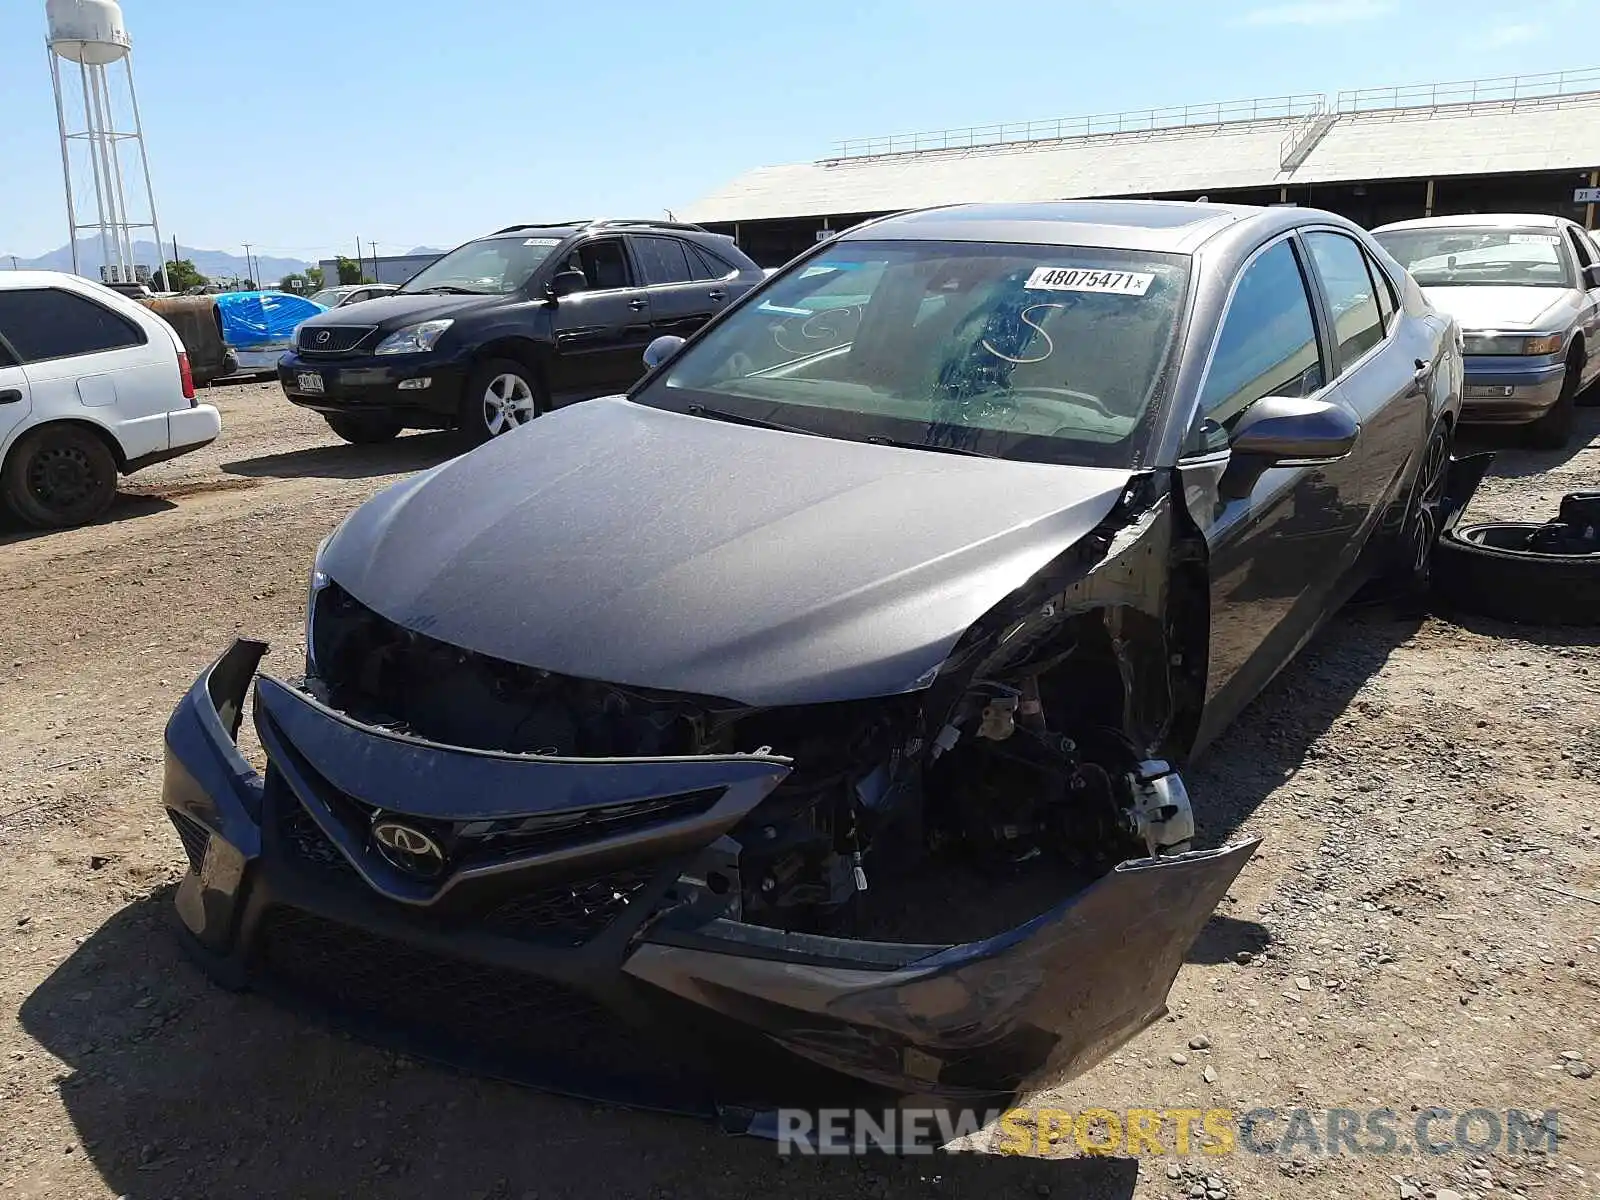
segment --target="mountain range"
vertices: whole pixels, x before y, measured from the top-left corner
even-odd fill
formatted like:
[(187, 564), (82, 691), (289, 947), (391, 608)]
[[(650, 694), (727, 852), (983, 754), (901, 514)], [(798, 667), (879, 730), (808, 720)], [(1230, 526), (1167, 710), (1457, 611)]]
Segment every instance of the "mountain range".
[[(250, 276), (251, 270), (244, 256), (180, 245), (179, 250), (181, 257), (192, 261), (199, 272), (209, 278), (218, 279)], [(301, 260), (254, 254), (256, 268), (263, 278), (256, 282), (274, 285), (285, 275), (304, 271), (311, 264)], [(71, 272), (73, 268), (71, 248), (66, 245), (36, 258), (15, 257), (15, 268)], [(98, 238), (79, 240), (79, 272), (91, 278), (98, 278), (103, 259)], [(135, 261), (155, 268), (171, 257), (171, 243), (164, 252), (158, 251), (152, 241), (142, 240), (134, 243)], [(0, 268), (12, 266), (12, 255), (0, 255)]]
[[(180, 257), (191, 260), (199, 272), (211, 279), (245, 278), (251, 275), (251, 268), (243, 255), (184, 246), (179, 244)], [(71, 246), (65, 246), (35, 258), (0, 254), (0, 270), (12, 266), (13, 256), (17, 270), (36, 270), (73, 271)], [(254, 254), (255, 268), (261, 276), (256, 283), (274, 287), (285, 275), (304, 271), (315, 263), (294, 259)], [(79, 240), (79, 271), (90, 278), (98, 278), (103, 259), (98, 239)], [(159, 252), (152, 241), (135, 241), (135, 260), (155, 268), (171, 256), (170, 242), (164, 254)], [(438, 255), (445, 252), (429, 247), (415, 247), (407, 253), (414, 255)]]

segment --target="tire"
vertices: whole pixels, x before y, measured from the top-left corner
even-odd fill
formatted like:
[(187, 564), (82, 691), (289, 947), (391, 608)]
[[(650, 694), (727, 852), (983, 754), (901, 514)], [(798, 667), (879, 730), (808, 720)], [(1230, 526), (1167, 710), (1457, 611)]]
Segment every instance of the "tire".
[(473, 445), (481, 444), (530, 422), (548, 409), (544, 393), (533, 371), (521, 363), (507, 359), (490, 359), (479, 364), (470, 377), (465, 390), (458, 415), (459, 428)]
[(401, 431), (403, 427), (400, 421), (387, 417), (368, 415), (324, 414), (328, 427), (339, 437), (350, 444), (376, 444), (393, 440)]
[(0, 492), (8, 509), (26, 525), (44, 529), (64, 528), (88, 523), (103, 514), (115, 496), (118, 468), (113, 452), (97, 434), (80, 426), (59, 424), (43, 426), (27, 434), (15, 444), (0, 474)]
[(1587, 554), (1543, 554), (1520, 549), (1530, 534), (1545, 527), (1539, 523), (1469, 523), (1447, 531), (1439, 540), (1434, 563), (1434, 593), (1460, 611), (1517, 623), (1548, 625), (1594, 626), (1600, 623), (1600, 552)]
[(1584, 358), (1581, 347), (1575, 347), (1568, 358), (1558, 399), (1552, 408), (1526, 428), (1529, 445), (1540, 449), (1555, 450), (1563, 448), (1571, 438), (1575, 422), (1577, 394), (1580, 388)]

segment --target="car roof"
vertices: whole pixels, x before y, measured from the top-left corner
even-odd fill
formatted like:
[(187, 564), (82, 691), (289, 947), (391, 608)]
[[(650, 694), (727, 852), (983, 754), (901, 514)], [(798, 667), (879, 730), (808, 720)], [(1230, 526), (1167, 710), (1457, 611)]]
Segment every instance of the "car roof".
[(1374, 228), (1373, 233), (1407, 229), (1444, 228), (1524, 228), (1528, 227), (1549, 228), (1558, 228), (1567, 223), (1564, 219), (1546, 214), (1484, 213), (1417, 218), (1388, 224)]
[(1287, 207), (1263, 207), (1202, 202), (1139, 200), (1073, 200), (998, 204), (962, 204), (909, 212), (860, 225), (842, 235), (849, 240), (928, 240), (1023, 243), (1190, 253), (1219, 233), (1248, 224), (1283, 229), (1325, 215), (1315, 210)]
[(34, 270), (0, 272), (0, 289), (16, 289), (67, 286), (76, 288), (97, 289), (107, 286), (90, 279), (66, 272)]

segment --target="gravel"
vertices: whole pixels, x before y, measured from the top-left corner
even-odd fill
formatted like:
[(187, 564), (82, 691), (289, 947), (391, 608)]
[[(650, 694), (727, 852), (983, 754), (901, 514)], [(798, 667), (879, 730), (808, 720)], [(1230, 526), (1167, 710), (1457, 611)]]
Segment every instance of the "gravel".
[[(1559, 1155), (1315, 1158), (1237, 1154), (1148, 1164), (1137, 1179), (1115, 1159), (1063, 1164), (976, 1154), (936, 1160), (779, 1160), (769, 1144), (724, 1137), (697, 1122), (597, 1108), (442, 1070), (328, 1034), (303, 1017), (205, 983), (183, 959), (170, 930), (171, 887), (184, 871), (182, 849), (158, 812), (161, 728), (180, 691), (237, 634), (266, 636), (273, 670), (292, 672), (301, 650), (301, 608), (310, 553), (333, 524), (367, 495), (453, 452), (447, 436), (417, 434), (377, 448), (337, 444), (318, 419), (253, 386), (210, 391), (225, 411), (225, 436), (208, 450), (138, 474), (106, 523), (42, 537), (0, 528), (0, 743), (0, 913), (0, 988), (15, 1019), (0, 1023), (0, 1179), (9, 1194), (64, 1200), (195, 1196), (584, 1197), (823, 1200), (1061, 1195), (1097, 1200), (1300, 1196), (1393, 1197), (1404, 1172), (1424, 1200), (1471, 1196), (1510, 1195), (1576, 1196), (1600, 1167), (1600, 1126), (1565, 1116), (1593, 1111), (1592, 1048), (1600, 1044), (1600, 942), (1591, 898), (1600, 895), (1599, 651), (1586, 631), (1527, 630), (1354, 608), (1338, 615), (1185, 776), (1205, 846), (1257, 835), (1265, 840), (1182, 966), (1161, 1021), (1084, 1076), (1032, 1100), (1051, 1108), (1394, 1107), (1406, 1119), (1426, 1107), (1561, 1110)], [(1564, 490), (1600, 486), (1600, 455), (1592, 447), (1559, 454), (1504, 453), (1472, 512), (1487, 517), (1547, 516)], [(1148, 1069), (1199, 1053), (1203, 1071)], [(1592, 438), (1600, 411), (1583, 409), (1581, 427)], [(1205, 1090), (1226, 1073), (1226, 1098)]]

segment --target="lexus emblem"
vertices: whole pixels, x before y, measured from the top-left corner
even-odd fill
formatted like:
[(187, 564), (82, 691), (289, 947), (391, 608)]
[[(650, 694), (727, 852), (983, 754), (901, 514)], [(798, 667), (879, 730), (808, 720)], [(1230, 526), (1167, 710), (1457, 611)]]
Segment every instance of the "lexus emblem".
[(371, 831), (374, 844), (379, 854), (394, 867), (410, 875), (420, 878), (433, 879), (444, 873), (446, 866), (445, 854), (437, 842), (427, 834), (412, 826), (389, 820), (382, 820), (374, 824)]
[(318, 345), (322, 345), (328, 343), (331, 339), (331, 332), (324, 330), (318, 332), (315, 340)]

